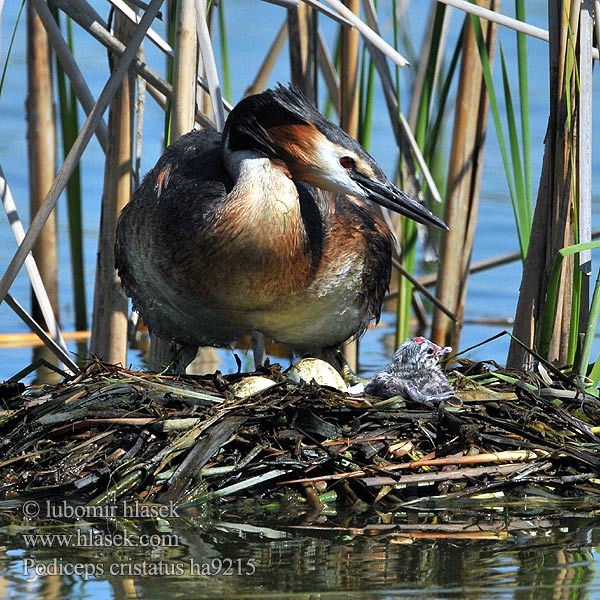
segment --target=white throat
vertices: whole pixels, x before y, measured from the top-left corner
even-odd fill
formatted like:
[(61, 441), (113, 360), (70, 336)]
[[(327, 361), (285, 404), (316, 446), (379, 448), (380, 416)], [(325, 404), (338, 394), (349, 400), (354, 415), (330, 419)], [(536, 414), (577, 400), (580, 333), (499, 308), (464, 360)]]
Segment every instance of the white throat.
[(294, 183), (283, 170), (279, 168), (263, 155), (249, 150), (224, 153), (224, 163), (234, 182), (234, 186), (229, 195), (230, 210), (239, 214), (237, 222), (240, 229), (240, 239), (253, 238), (252, 244), (256, 248), (270, 249), (284, 235), (294, 247), (301, 243), (303, 228), (297, 189)]

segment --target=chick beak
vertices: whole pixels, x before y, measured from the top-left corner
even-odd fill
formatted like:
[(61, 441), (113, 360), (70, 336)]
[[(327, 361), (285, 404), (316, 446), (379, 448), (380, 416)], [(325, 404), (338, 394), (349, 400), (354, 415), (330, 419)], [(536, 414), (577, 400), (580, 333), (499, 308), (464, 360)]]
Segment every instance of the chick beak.
[(452, 352), (452, 347), (449, 346), (445, 347), (441, 347), (431, 342), (432, 345), (434, 349), (436, 359), (437, 358), (439, 358), (444, 355)]
[(380, 205), (405, 216), (423, 225), (432, 225), (445, 231), (449, 230), (448, 226), (439, 218), (418, 202), (408, 196), (389, 182), (384, 183), (371, 179), (355, 170), (350, 172), (352, 178), (365, 192), (369, 198)]

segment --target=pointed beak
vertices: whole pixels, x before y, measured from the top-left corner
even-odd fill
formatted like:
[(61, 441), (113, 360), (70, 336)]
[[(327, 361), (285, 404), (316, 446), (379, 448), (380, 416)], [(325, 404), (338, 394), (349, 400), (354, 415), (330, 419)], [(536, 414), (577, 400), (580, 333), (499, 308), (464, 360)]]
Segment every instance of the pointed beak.
[(363, 189), (369, 198), (380, 205), (405, 216), (423, 225), (432, 225), (445, 231), (449, 230), (448, 226), (439, 218), (418, 202), (408, 196), (403, 192), (390, 183), (382, 183), (369, 178), (353, 170), (351, 174), (352, 179)]

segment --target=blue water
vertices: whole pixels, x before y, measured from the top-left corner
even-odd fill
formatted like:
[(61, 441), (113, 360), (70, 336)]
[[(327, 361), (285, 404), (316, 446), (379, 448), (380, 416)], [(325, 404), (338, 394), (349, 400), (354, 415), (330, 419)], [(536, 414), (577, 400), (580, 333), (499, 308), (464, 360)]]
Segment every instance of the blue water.
[[(25, 23), (22, 19), (17, 28), (16, 39), (0, 101), (0, 161), (17, 204), (22, 220), (28, 221), (28, 180), (25, 113), (26, 87), (25, 64)], [(241, 98), (286, 14), (280, 7), (268, 3), (237, 0), (227, 2), (225, 8), (229, 17), (230, 65), (234, 100)], [(493, 124), (490, 118), (484, 165), (480, 211), (473, 261), (518, 250), (513, 214)], [(484, 325), (481, 320), (513, 318), (521, 276), (520, 263), (513, 263), (496, 269), (474, 275), (470, 278), (461, 349), (476, 345), (506, 328), (504, 324)], [(92, 140), (82, 159), (82, 174), (85, 209), (85, 258), (89, 312), (92, 307), (97, 238), (103, 179), (103, 154), (97, 142)], [(533, 184), (536, 189), (540, 170), (548, 109), (548, 80), (546, 44), (538, 40), (529, 40), (532, 156)], [(64, 331), (74, 330), (73, 302), (71, 296), (71, 273), (67, 243), (68, 235), (65, 201), (61, 199), (58, 209), (60, 252), (60, 318)], [(75, 26), (76, 55), (93, 94), (98, 96), (106, 77), (106, 53), (99, 44), (85, 35)], [(381, 94), (376, 109), (371, 152), (390, 176), (394, 172), (396, 155)], [(152, 166), (160, 154), (163, 134), (161, 110), (150, 99), (145, 108), (143, 153), (141, 164), (142, 175)], [(365, 374), (373, 371), (386, 361), (393, 348), (383, 342), (391, 330), (384, 327), (368, 333), (362, 344), (361, 365)], [(9, 377), (31, 362), (31, 348), (0, 347), (0, 380)], [(2, 17), (0, 64), (4, 64), (20, 2), (5, 2)], [(430, 2), (412, 2), (403, 17), (418, 46)], [(471, 358), (505, 361), (509, 338), (505, 336), (468, 353)], [(5, 218), (0, 218), (0, 273), (8, 265), (15, 251), (15, 241)], [(0, 307), (0, 333), (26, 332), (27, 328), (4, 302)], [(527, 3), (528, 19), (532, 24), (545, 27), (545, 2), (537, 0)], [(21, 272), (10, 291), (25, 307), (29, 306), (29, 288), (26, 276)], [(288, 81), (287, 50), (283, 51), (270, 79), (271, 83)], [(510, 65), (515, 53), (515, 34), (501, 29), (499, 35)], [(151, 44), (146, 44), (147, 61), (159, 70), (163, 70), (163, 61)], [(452, 48), (459, 28), (460, 17), (455, 11), (448, 43)], [(594, 115), (600, 115), (599, 78), (595, 75)], [(235, 367), (231, 353), (221, 353), (224, 371)], [(333, 39), (334, 31), (327, 19), (321, 18), (320, 23), (329, 39)], [(131, 351), (127, 361), (135, 367), (141, 365), (141, 355)], [(106, 18), (108, 8), (106, 3), (97, 0), (91, 3)], [(600, 148), (600, 129), (596, 123), (594, 129), (594, 147)], [(391, 37), (391, 19), (384, 19), (384, 35)], [(410, 70), (404, 69), (402, 73), (405, 88), (409, 87)], [(600, 182), (594, 177), (594, 193), (597, 201), (600, 193)], [(594, 157), (595, 173), (600, 172), (597, 149)], [(445, 133), (446, 143), (452, 138), (450, 125)], [(502, 10), (511, 15), (512, 5), (506, 3)], [(390, 322), (394, 317), (383, 314), (383, 322)], [(516, 82), (516, 67), (508, 66)], [(68, 344), (72, 352), (76, 352), (76, 344)], [(499, 89), (499, 69), (495, 70)], [(162, 33), (160, 22), (155, 28)], [(501, 113), (503, 99), (500, 94)]]

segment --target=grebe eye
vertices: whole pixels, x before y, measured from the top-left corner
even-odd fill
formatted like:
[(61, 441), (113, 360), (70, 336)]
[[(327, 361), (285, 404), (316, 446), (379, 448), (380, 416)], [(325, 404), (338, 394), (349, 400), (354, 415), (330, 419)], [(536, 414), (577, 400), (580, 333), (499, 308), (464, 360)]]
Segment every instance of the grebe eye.
[(339, 163), (340, 161), (341, 166), (347, 169), (351, 169), (355, 168), (356, 164), (354, 159), (351, 157), (347, 156), (342, 156), (344, 157), (341, 157)]

